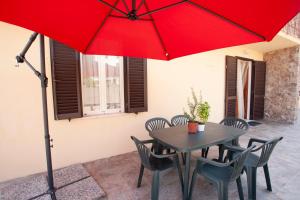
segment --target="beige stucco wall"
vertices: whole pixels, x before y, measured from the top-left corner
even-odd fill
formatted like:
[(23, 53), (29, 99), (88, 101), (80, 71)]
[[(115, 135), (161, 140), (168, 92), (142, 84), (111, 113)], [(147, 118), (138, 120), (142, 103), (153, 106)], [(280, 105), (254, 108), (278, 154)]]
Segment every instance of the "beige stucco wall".
[[(168, 62), (155, 60), (148, 60), (148, 102), (149, 112), (137, 114), (123, 114), (75, 119), (70, 122), (66, 120), (62, 121), (55, 121), (53, 115), (51, 79), (49, 80), (48, 97), (50, 132), (54, 140), (53, 157), (53, 167), (57, 168), (74, 163), (84, 162), (128, 152), (135, 149), (129, 135), (135, 135), (140, 138), (147, 138), (148, 136), (144, 128), (144, 122), (151, 117), (160, 116), (170, 119), (173, 115), (181, 113), (192, 87), (197, 91), (202, 90), (203, 97), (211, 104), (212, 111), (210, 121), (217, 122), (221, 120), (224, 113), (225, 55), (239, 56), (262, 60), (262, 54), (241, 47), (236, 47), (189, 56)], [(25, 65), (21, 65), (19, 68), (15, 67), (15, 56), (24, 46), (31, 32), (17, 27), (0, 22), (0, 152), (0, 181), (1, 181), (46, 170), (44, 146), (40, 86), (39, 81)], [(26, 57), (36, 66), (39, 64), (39, 51), (37, 41)], [(47, 41), (47, 65), (48, 75), (50, 70), (49, 49)]]

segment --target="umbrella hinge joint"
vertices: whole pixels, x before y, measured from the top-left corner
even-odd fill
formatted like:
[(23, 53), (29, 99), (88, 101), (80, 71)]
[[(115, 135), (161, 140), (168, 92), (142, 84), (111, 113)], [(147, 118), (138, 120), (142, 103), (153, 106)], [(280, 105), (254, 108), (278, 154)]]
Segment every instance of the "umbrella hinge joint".
[(133, 9), (134, 10), (132, 10), (127, 14), (128, 18), (129, 19), (133, 21), (138, 19), (137, 12), (137, 11)]
[(48, 79), (46, 75), (44, 74), (39, 73), (37, 76), (38, 76), (41, 81), (42, 88), (43, 87), (48, 87)]
[(16, 57), (17, 63), (24, 63), (24, 57), (23, 56), (17, 55)]

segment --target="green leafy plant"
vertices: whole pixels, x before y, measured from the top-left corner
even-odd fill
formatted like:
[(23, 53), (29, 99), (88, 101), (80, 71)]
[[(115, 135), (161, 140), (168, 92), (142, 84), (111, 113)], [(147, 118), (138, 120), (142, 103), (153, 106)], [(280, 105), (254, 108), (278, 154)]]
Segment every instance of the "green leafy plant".
[(192, 102), (189, 97), (187, 101), (188, 106), (189, 112), (188, 112), (184, 110), (184, 115), (190, 120), (188, 121), (195, 122), (197, 121), (197, 108), (200, 104), (202, 102), (202, 98), (201, 93), (199, 98), (198, 99), (195, 93), (193, 88), (191, 88), (192, 98)]
[(202, 104), (202, 102), (198, 105), (197, 110), (197, 114), (200, 120), (200, 123), (206, 123), (208, 120), (210, 113), (210, 106), (207, 101), (203, 102)]

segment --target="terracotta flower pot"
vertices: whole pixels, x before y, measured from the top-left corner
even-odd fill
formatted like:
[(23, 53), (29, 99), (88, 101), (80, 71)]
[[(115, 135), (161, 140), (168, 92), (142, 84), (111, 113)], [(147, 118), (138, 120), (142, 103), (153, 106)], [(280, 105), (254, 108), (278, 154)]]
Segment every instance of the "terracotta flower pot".
[(198, 129), (198, 122), (193, 121), (189, 121), (188, 124), (188, 131), (190, 134), (194, 134), (197, 133)]

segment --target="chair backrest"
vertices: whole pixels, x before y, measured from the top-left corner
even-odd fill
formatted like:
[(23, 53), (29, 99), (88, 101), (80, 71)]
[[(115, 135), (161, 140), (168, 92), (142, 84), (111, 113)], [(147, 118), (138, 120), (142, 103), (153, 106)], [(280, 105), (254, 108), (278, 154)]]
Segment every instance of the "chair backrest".
[(149, 132), (163, 128), (166, 128), (164, 127), (168, 126), (170, 127), (171, 125), (169, 121), (167, 119), (159, 117), (155, 117), (157, 118), (152, 118), (146, 121), (145, 126), (146, 130)]
[(150, 150), (146, 145), (141, 142), (143, 141), (138, 140), (136, 137), (132, 136), (131, 137), (131, 138), (134, 142), (137, 148), (141, 161), (144, 166), (144, 167), (149, 168), (151, 168), (150, 161), (149, 162), (150, 156)]
[(232, 162), (231, 167), (232, 165), (233, 169), (231, 176), (231, 180), (236, 180), (240, 175), (243, 169), (244, 165), (244, 163), (247, 157), (251, 151), (255, 146), (252, 146), (248, 148), (242, 152), (237, 155), (239, 156), (236, 156)]
[(172, 116), (171, 122), (172, 126), (185, 125), (187, 124), (189, 119), (184, 115), (177, 115), (173, 117)]
[(276, 145), (279, 141), (283, 139), (283, 137), (278, 137), (273, 139), (272, 139), (265, 143), (256, 150), (254, 148), (253, 152), (258, 150), (262, 150), (261, 151), (260, 157), (258, 161), (257, 166), (258, 167), (264, 166), (268, 161)]
[(245, 120), (237, 118), (235, 118), (229, 117), (224, 119), (219, 123), (225, 125), (225, 126), (229, 126), (241, 129), (247, 130), (249, 127), (248, 123)]
[[(249, 126), (247, 122), (245, 120), (237, 118), (235, 118), (229, 117), (224, 119), (219, 123), (222, 124), (226, 126), (230, 126), (232, 127), (241, 129), (246, 130), (250, 127)], [(239, 146), (239, 138), (238, 138), (234, 140), (232, 142), (233, 145)]]

